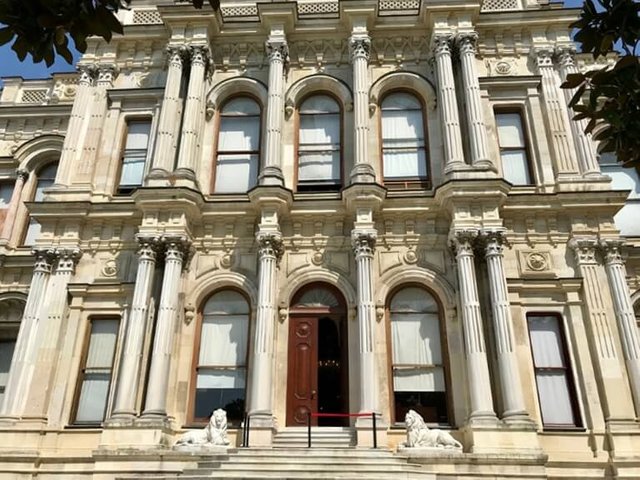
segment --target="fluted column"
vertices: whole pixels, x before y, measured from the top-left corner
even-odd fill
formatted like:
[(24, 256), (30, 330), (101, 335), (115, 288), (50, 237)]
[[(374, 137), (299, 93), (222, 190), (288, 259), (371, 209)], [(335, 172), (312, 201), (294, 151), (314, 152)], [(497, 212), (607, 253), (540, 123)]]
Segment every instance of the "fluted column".
[(274, 329), (276, 309), (277, 265), (283, 253), (282, 239), (280, 233), (275, 232), (259, 232), (257, 236), (259, 270), (258, 301), (256, 319), (255, 338), (253, 344), (253, 354), (251, 358), (251, 388), (249, 393), (250, 403), (248, 411), (260, 421), (271, 422), (273, 417), (272, 412), (273, 362)]
[(568, 245), (574, 252), (579, 274), (582, 278), (582, 299), (585, 310), (585, 324), (587, 330), (595, 368), (597, 373), (596, 377), (605, 419), (609, 421), (623, 421), (635, 418), (634, 408), (628, 383), (623, 380), (623, 372), (620, 364), (606, 299), (606, 288), (601, 281), (606, 281), (600, 273), (601, 266), (597, 257), (598, 241), (595, 237), (571, 238)]
[(83, 148), (85, 129), (85, 121), (89, 114), (93, 95), (93, 87), (98, 71), (97, 66), (92, 64), (86, 64), (77, 66), (79, 73), (79, 78), (75, 98), (71, 112), (56, 177), (56, 185), (70, 185), (72, 174), (78, 166), (79, 158)]
[(359, 376), (360, 384), (360, 400), (359, 411), (365, 413), (378, 411), (378, 378), (375, 360), (375, 305), (373, 295), (373, 261), (377, 235), (375, 230), (362, 230), (354, 229), (351, 235), (356, 264), (357, 284), (357, 314), (359, 338), (360, 368)]
[[(570, 126), (582, 176), (601, 175), (596, 152), (595, 145), (590, 134), (585, 133), (585, 129), (588, 123), (588, 119), (570, 120)], [(562, 81), (566, 80), (567, 75), (574, 73), (580, 73), (575, 63), (575, 50), (567, 48), (557, 50), (557, 55), (559, 70)], [(576, 89), (562, 89), (565, 101), (567, 105), (574, 96)], [(572, 114), (569, 110), (568, 115), (572, 118)]]
[(166, 82), (158, 126), (157, 138), (153, 158), (153, 163), (149, 178), (164, 178), (174, 170), (175, 159), (182, 114), (182, 100), (180, 96), (181, 84), (187, 49), (184, 45), (171, 45), (167, 47), (168, 63)]
[(433, 40), (433, 46), (435, 58), (438, 84), (437, 86), (438, 102), (443, 132), (443, 139), (445, 155), (445, 174), (465, 166), (457, 99), (455, 83), (453, 71), (451, 49), (451, 35), (436, 35)]
[(609, 285), (612, 294), (617, 322), (630, 384), (637, 416), (640, 416), (640, 335), (637, 325), (634, 311), (626, 278), (626, 272), (621, 250), (624, 242), (617, 240), (608, 240), (601, 243)]
[(478, 34), (474, 32), (460, 34), (456, 37), (462, 67), (461, 71), (463, 80), (467, 121), (470, 144), (472, 166), (480, 168), (496, 170), (489, 156), (488, 146), (487, 131), (483, 116), (480, 89), (476, 64), (476, 46)]
[(269, 75), (267, 108), (266, 137), (265, 141), (266, 149), (263, 166), (259, 176), (259, 184), (284, 186), (284, 179), (281, 168), (281, 154), (282, 132), (284, 117), (284, 69), (289, 57), (288, 45), (284, 36), (279, 35), (268, 39), (265, 46), (269, 62)]
[(135, 283), (132, 303), (126, 327), (125, 341), (118, 374), (116, 394), (112, 416), (113, 420), (130, 420), (137, 415), (136, 402), (141, 373), (143, 368), (142, 361), (145, 330), (149, 313), (149, 306), (152, 294), (157, 252), (159, 248), (159, 238), (138, 235), (136, 239), (139, 243), (138, 256), (138, 266)]
[(43, 418), (46, 414), (50, 394), (58, 359), (60, 338), (63, 332), (68, 299), (68, 284), (75, 271), (76, 265), (82, 255), (82, 251), (77, 248), (56, 248), (57, 259), (55, 271), (51, 277), (43, 302), (42, 318), (37, 334), (37, 358), (30, 379), (30, 389), (26, 404), (25, 413), (31, 416)]
[(518, 369), (518, 360), (515, 348), (515, 341), (504, 266), (503, 251), (505, 241), (503, 231), (485, 231), (482, 238), (484, 245), (489, 281), (493, 323), (493, 327), (500, 380), (500, 386), (503, 405), (502, 419), (509, 423), (532, 423), (526, 411), (522, 392), (523, 388)]
[(483, 326), (477, 287), (477, 282), (474, 261), (473, 244), (477, 235), (477, 231), (457, 231), (452, 238), (456, 255), (464, 337), (467, 371), (467, 381), (469, 392), (471, 410), (468, 421), (472, 424), (477, 423), (495, 423), (497, 419), (494, 411), (486, 348), (484, 339)]
[(5, 392), (1, 416), (17, 417), (22, 414), (29, 385), (30, 375), (36, 360), (37, 347), (36, 340), (38, 329), (38, 320), (42, 310), (42, 305), (50, 278), (53, 263), (56, 257), (55, 249), (34, 249), (35, 261), (29, 292), (19, 330)]
[(369, 36), (365, 34), (358, 34), (352, 36), (349, 40), (350, 55), (353, 68), (354, 104), (354, 166), (351, 173), (351, 183), (375, 183), (375, 172), (368, 154), (369, 126), (369, 92), (370, 86), (368, 66), (371, 42)]
[(579, 172), (572, 142), (569, 137), (569, 120), (566, 103), (560, 94), (559, 82), (553, 64), (553, 52), (549, 50), (540, 50), (535, 53), (539, 72), (541, 76), (541, 88), (546, 111), (546, 115), (551, 137), (552, 148), (556, 163), (556, 172), (559, 178), (566, 177), (575, 177)]
[(19, 169), (16, 172), (16, 180), (8, 208), (4, 219), (3, 226), (0, 238), (10, 240), (18, 208), (20, 206), (24, 185), (29, 176), (29, 172), (27, 170)]
[(181, 136), (180, 147), (178, 158), (178, 167), (175, 174), (196, 183), (195, 164), (200, 146), (199, 139), (202, 133), (201, 128), (203, 115), (202, 104), (204, 96), (205, 78), (209, 70), (210, 60), (209, 48), (204, 45), (194, 45), (189, 47), (191, 63)]
[(166, 409), (168, 381), (179, 297), (182, 269), (189, 251), (190, 243), (186, 236), (167, 236), (162, 238), (165, 248), (165, 258), (164, 273), (154, 335), (144, 412), (142, 416), (151, 421), (159, 420), (164, 421), (167, 414)]

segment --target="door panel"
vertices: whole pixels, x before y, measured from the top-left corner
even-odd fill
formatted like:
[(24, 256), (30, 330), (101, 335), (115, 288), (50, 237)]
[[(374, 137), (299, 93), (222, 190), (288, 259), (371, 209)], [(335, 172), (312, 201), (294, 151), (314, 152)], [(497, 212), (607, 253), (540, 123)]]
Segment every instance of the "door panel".
[[(290, 317), (288, 373), (287, 426), (294, 426), (307, 425), (307, 413), (317, 411), (317, 347), (318, 335), (317, 318)], [(312, 419), (312, 424), (316, 425), (316, 419)]]

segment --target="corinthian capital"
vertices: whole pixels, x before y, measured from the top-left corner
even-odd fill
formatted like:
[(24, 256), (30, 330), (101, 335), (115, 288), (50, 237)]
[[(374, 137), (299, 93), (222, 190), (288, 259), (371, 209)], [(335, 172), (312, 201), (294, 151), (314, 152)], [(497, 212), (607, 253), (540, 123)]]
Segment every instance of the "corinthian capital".
[(161, 239), (159, 236), (149, 235), (145, 235), (137, 234), (136, 237), (139, 246), (138, 249), (139, 261), (144, 261), (144, 260), (156, 262), (157, 254), (160, 251), (162, 246)]
[(50, 248), (34, 248), (31, 253), (35, 256), (34, 273), (37, 272), (50, 274), (53, 263), (57, 255), (56, 249)]
[(459, 50), (460, 54), (471, 54), (475, 55), (477, 46), (478, 34), (475, 32), (464, 32), (466, 33), (461, 33), (456, 36), (455, 40)]
[(482, 230), (478, 238), (480, 245), (484, 248), (486, 257), (499, 256), (503, 255), (504, 246), (507, 242), (504, 230)]
[(76, 66), (80, 74), (79, 79), (79, 86), (92, 86), (95, 80), (98, 73), (98, 67), (94, 64), (84, 64)]
[(353, 230), (351, 237), (353, 250), (356, 258), (363, 257), (372, 257), (375, 250), (375, 246), (377, 241), (377, 232), (374, 230), (362, 230), (364, 231)]
[(272, 257), (279, 261), (284, 252), (282, 237), (280, 233), (274, 232), (259, 232), (256, 238), (258, 245), (258, 252), (259, 258)]
[(433, 51), (436, 56), (445, 55), (451, 55), (452, 34), (438, 34), (433, 37), (432, 46)]
[(596, 253), (598, 246), (598, 242), (596, 238), (572, 238), (567, 245), (574, 251), (575, 259), (578, 264), (593, 264), (597, 263), (596, 257)]
[(606, 265), (615, 264), (624, 264), (624, 241), (617, 239), (607, 239), (600, 242), (600, 248), (602, 252)]
[(457, 257), (468, 255), (473, 256), (474, 243), (478, 237), (478, 230), (474, 229), (468, 229), (464, 230), (455, 230), (450, 236), (450, 244), (452, 249)]
[(182, 68), (188, 60), (189, 56), (189, 51), (186, 45), (168, 45), (166, 48), (168, 66), (178, 68)]
[(78, 248), (57, 248), (56, 253), (58, 258), (57, 265), (57, 271), (65, 273), (73, 273), (78, 262), (82, 255), (82, 251)]
[(350, 37), (349, 42), (349, 47), (350, 57), (352, 62), (358, 58), (364, 58), (367, 62), (370, 57), (371, 41), (369, 37), (365, 35), (359, 35)]
[(161, 238), (161, 242), (165, 248), (165, 261), (167, 262), (171, 261), (180, 262), (184, 265), (186, 264), (191, 252), (191, 240), (185, 235), (163, 235)]
[(540, 49), (535, 52), (535, 58), (538, 68), (544, 68), (553, 67), (554, 51), (549, 48)]
[(555, 52), (555, 55), (559, 65), (563, 68), (576, 68), (575, 57), (576, 53), (576, 49), (572, 47), (564, 46), (566, 47), (558, 47)]
[(28, 170), (20, 168), (19, 167), (16, 171), (16, 177), (20, 179), (24, 182), (25, 182), (28, 180), (30, 172)]
[(98, 85), (110, 86), (112, 85), (117, 73), (117, 66), (114, 64), (102, 64), (98, 66), (98, 79), (97, 81)]
[(289, 51), (287, 42), (283, 39), (270, 39), (265, 42), (265, 47), (269, 61), (270, 62), (278, 62), (287, 63), (289, 59)]

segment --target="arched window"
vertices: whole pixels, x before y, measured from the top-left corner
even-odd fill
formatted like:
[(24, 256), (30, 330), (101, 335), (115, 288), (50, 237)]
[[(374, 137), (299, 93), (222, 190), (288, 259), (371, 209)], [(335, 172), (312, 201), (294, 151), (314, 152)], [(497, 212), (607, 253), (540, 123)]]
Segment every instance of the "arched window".
[[(44, 198), (44, 191), (54, 184), (58, 167), (58, 163), (50, 163), (39, 170), (36, 175), (36, 184), (34, 193), (32, 199), (35, 202), (41, 202)], [(39, 237), (41, 230), (41, 224), (32, 218), (29, 218), (28, 226), (24, 241), (24, 245), (30, 246), (35, 244), (36, 239)]]
[(260, 140), (261, 110), (259, 104), (250, 97), (237, 97), (227, 102), (223, 107), (220, 113), (215, 172), (214, 193), (244, 193), (256, 185), (258, 176), (260, 157)]
[(402, 422), (407, 411), (412, 408), (422, 415), (427, 422), (449, 424), (446, 389), (446, 368), (443, 351), (438, 303), (430, 293), (420, 287), (405, 287), (393, 295), (389, 304), (390, 332), (392, 347), (392, 363), (391, 367), (393, 382), (395, 422)]
[(298, 168), (297, 177), (297, 191), (330, 191), (339, 190), (341, 183), (341, 113), (339, 104), (331, 97), (325, 94), (312, 96), (303, 101), (299, 108)]
[(195, 391), (192, 416), (195, 421), (206, 421), (214, 409), (221, 408), (226, 409), (229, 422), (240, 422), (244, 413), (246, 382), (246, 368), (250, 310), (248, 302), (242, 294), (233, 290), (223, 290), (212, 295), (203, 307), (200, 328), (199, 342), (196, 354), (195, 379)]
[(425, 134), (422, 104), (414, 95), (404, 92), (396, 92), (384, 97), (381, 106), (382, 154), (384, 179), (385, 183), (392, 186), (395, 184), (403, 187), (423, 185), (428, 181)]

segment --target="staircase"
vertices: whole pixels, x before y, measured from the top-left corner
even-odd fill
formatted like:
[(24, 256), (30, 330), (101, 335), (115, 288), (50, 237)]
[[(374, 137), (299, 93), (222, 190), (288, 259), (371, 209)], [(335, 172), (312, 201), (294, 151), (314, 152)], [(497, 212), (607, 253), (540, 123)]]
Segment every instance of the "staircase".
[(360, 450), (352, 448), (319, 448), (257, 448), (229, 450), (227, 454), (214, 455), (199, 462), (197, 468), (184, 470), (179, 476), (164, 476), (162, 480), (200, 480), (213, 478), (220, 479), (243, 479), (248, 480), (267, 479), (296, 480), (300, 479), (381, 480), (435, 480), (435, 475), (421, 470), (419, 466), (408, 463), (407, 458), (382, 449), (372, 449)]
[[(311, 433), (312, 447), (337, 448), (346, 448), (354, 446), (356, 442), (354, 429), (343, 427), (312, 427)], [(276, 434), (273, 441), (274, 448), (304, 448), (308, 447), (308, 431), (306, 427), (287, 427)]]

